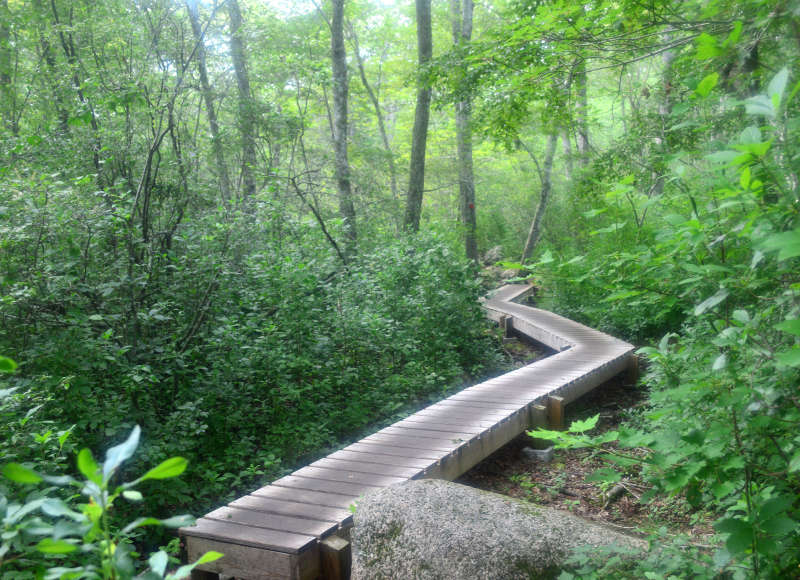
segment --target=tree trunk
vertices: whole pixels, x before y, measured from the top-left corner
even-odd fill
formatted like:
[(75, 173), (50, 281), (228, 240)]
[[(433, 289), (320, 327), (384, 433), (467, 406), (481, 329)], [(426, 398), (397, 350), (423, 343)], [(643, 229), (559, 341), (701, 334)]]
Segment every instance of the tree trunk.
[(378, 98), (367, 79), (363, 60), (360, 54), (360, 49), (357, 37), (354, 29), (350, 26), (350, 35), (353, 42), (355, 55), (361, 80), (375, 111), (376, 116), (380, 133), (388, 161), (390, 174), (390, 185), (394, 201), (398, 199), (397, 177), (394, 156), (385, 126), (385, 121), (382, 109)]
[(565, 162), (565, 176), (567, 180), (571, 180), (574, 171), (572, 155), (572, 146), (568, 130), (563, 130), (561, 134), (562, 143)]
[[(675, 58), (675, 51), (669, 50), (662, 53), (662, 84), (663, 94), (659, 106), (660, 130), (654, 141), (654, 156), (652, 176), (653, 183), (651, 187), (650, 195), (659, 196), (664, 192), (665, 178), (667, 170), (667, 165), (664, 158), (666, 154), (666, 130), (672, 109), (672, 78), (673, 74), (672, 63)], [(669, 35), (665, 40), (670, 40)]]
[[(522, 264), (531, 257), (541, 234), (541, 222), (547, 206), (552, 187), (552, 169), (557, 140), (557, 133), (553, 132), (548, 136), (546, 147), (545, 158), (541, 175), (541, 190), (540, 199), (534, 215), (521, 259)], [(526, 149), (532, 157), (532, 152), (526, 148)]]
[(344, 231), (351, 245), (356, 239), (355, 211), (352, 199), (352, 192), (350, 178), (350, 172), (347, 151), (348, 105), (348, 79), (345, 47), (344, 40), (344, 0), (332, 0), (333, 10), (331, 25), (331, 52), (333, 83), (333, 136), (335, 159), (335, 173), (338, 192), (340, 213), (344, 221)]
[(405, 228), (412, 232), (417, 232), (419, 228), (424, 185), (425, 157), (431, 98), (431, 90), (422, 79), (422, 70), (432, 57), (431, 0), (416, 0), (418, 54), (419, 66), (417, 84), (418, 84), (414, 126), (413, 127), (408, 191), (404, 223)]
[(14, 90), (12, 86), (12, 65), (10, 37), (11, 30), (10, 26), (11, 18), (7, 0), (0, 0), (0, 101), (2, 101), (2, 107), (0, 110), (3, 124), (12, 134), (16, 135), (15, 126), (16, 113), (15, 108)]
[(588, 118), (587, 77), (585, 61), (581, 58), (577, 64), (577, 68), (575, 76), (575, 83), (577, 87), (577, 101), (576, 106), (577, 128), (577, 147), (580, 165), (583, 169), (588, 165), (590, 145), (589, 139)]
[(254, 105), (251, 95), (249, 75), (247, 68), (244, 42), (241, 29), (243, 23), (238, 0), (228, 0), (228, 10), (230, 21), (230, 50), (239, 93), (238, 104), (239, 117), (238, 121), (240, 134), (242, 155), (242, 163), (241, 172), (243, 188), (243, 197), (246, 202), (252, 199), (256, 191), (256, 184), (253, 174), (256, 164), (255, 129), (254, 125), (255, 117)]
[[(468, 95), (455, 102), (456, 132), (458, 160), (460, 215), (464, 230), (465, 252), (468, 259), (477, 263), (478, 257), (476, 234), (475, 188), (474, 181), (471, 123), (471, 99)], [(463, 0), (463, 10), (460, 0), (451, 0), (452, 31), (454, 45), (457, 47), (470, 41), (472, 32), (473, 12), (474, 5), (472, 0)]]
[(204, 34), (200, 25), (197, 0), (186, 0), (186, 5), (196, 44), (196, 61), (200, 78), (202, 94), (206, 106), (206, 110), (212, 141), (212, 148), (217, 169), (220, 190), (223, 200), (227, 204), (231, 198), (231, 189), (219, 128), (214, 102), (214, 93), (209, 81), (206, 63), (206, 54), (204, 44)]

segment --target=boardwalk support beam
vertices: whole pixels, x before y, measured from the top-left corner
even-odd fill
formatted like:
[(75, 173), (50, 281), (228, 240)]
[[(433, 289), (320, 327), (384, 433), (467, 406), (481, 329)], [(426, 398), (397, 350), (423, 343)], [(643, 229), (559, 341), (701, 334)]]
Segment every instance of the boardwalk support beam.
[(336, 535), (334, 535), (320, 541), (320, 552), (322, 577), (328, 580), (348, 580), (350, 577), (352, 555), (350, 542)]
[(564, 398), (557, 396), (548, 396), (547, 401), (548, 422), (550, 430), (562, 430), (565, 428), (564, 419)]

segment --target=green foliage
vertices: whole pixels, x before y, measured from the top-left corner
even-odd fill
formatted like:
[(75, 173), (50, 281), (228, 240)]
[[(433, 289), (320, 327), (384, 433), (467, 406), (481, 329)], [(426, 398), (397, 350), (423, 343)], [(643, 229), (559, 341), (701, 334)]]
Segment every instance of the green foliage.
[[(194, 563), (178, 567), (174, 572), (167, 572), (168, 564), (176, 562), (163, 549), (150, 554), (145, 570), (137, 570), (137, 554), (134, 550), (133, 541), (144, 526), (162, 526), (174, 528), (192, 524), (192, 516), (175, 516), (162, 520), (150, 517), (139, 517), (120, 528), (112, 524), (110, 514), (123, 498), (131, 502), (141, 502), (144, 496), (134, 487), (146, 479), (174, 477), (181, 474), (187, 465), (183, 458), (171, 458), (134, 481), (118, 484), (111, 483), (123, 463), (132, 457), (138, 445), (140, 432), (137, 425), (124, 442), (108, 450), (102, 466), (97, 464), (87, 448), (78, 453), (77, 466), (86, 479), (82, 481), (68, 475), (56, 476), (43, 474), (17, 463), (6, 463), (1, 473), (14, 484), (9, 494), (0, 493), (0, 518), (4, 527), (0, 547), (0, 572), (4, 578), (86, 579), (124, 579), (131, 578), (177, 580), (188, 577), (195, 566), (221, 558), (222, 554), (215, 552), (206, 553)], [(40, 483), (48, 485), (30, 491), (30, 487)]]
[(691, 542), (690, 538), (681, 536), (673, 537), (667, 535), (667, 530), (662, 528), (648, 538), (649, 548), (644, 554), (631, 548), (611, 547), (581, 547), (568, 558), (558, 579), (563, 580), (591, 580), (609, 578), (629, 579), (670, 580), (681, 578), (708, 579), (720, 577), (720, 572), (710, 557)]
[[(584, 318), (635, 338), (664, 334), (656, 344), (638, 350), (650, 360), (645, 379), (650, 388), (650, 410), (640, 418), (636, 429), (626, 428), (594, 440), (584, 435), (535, 432), (536, 437), (551, 437), (561, 445), (600, 445), (615, 438), (621, 446), (648, 450), (639, 462), (655, 493), (683, 494), (693, 507), (712, 509), (720, 516), (714, 527), (725, 544), (714, 554), (714, 570), (726, 570), (735, 576), (783, 577), (793, 572), (800, 557), (797, 462), (799, 414), (796, 400), (798, 292), (796, 281), (796, 194), (787, 189), (786, 176), (795, 169), (796, 143), (785, 136), (797, 126), (798, 107), (787, 92), (789, 73), (783, 68), (774, 75), (765, 93), (749, 98), (739, 110), (739, 126), (729, 124), (729, 139), (710, 143), (701, 151), (683, 154), (704, 160), (691, 171), (680, 170), (661, 199), (641, 200), (650, 208), (649, 225), (617, 232), (599, 227), (598, 243), (584, 259), (555, 262), (543, 276), (555, 287), (555, 299), (570, 309), (574, 304)], [(616, 204), (621, 192), (629, 207), (636, 207), (635, 182), (623, 181), (589, 219), (615, 220), (624, 207)], [(707, 115), (709, 104), (696, 101), (694, 111), (683, 109), (681, 115)], [(610, 451), (608, 459), (624, 469), (627, 462), (623, 451)], [(649, 243), (615, 248), (633, 235)], [(590, 305), (586, 291), (605, 298)], [(597, 477), (616, 477), (610, 469)]]

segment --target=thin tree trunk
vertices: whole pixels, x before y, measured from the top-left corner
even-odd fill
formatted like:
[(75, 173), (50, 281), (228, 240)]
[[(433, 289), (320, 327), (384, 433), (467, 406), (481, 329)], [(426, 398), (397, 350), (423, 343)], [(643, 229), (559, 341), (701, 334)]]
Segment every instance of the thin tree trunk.
[(331, 25), (331, 52), (333, 83), (333, 135), (335, 159), (335, 171), (339, 200), (339, 209), (344, 222), (344, 231), (351, 245), (356, 239), (355, 211), (352, 199), (352, 192), (350, 178), (350, 172), (347, 151), (348, 105), (348, 79), (345, 46), (344, 41), (344, 0), (332, 0), (333, 10)]
[(97, 175), (96, 179), (98, 187), (102, 188), (100, 153), (102, 149), (102, 144), (99, 132), (99, 126), (92, 102), (83, 91), (79, 74), (80, 63), (72, 32), (73, 14), (71, 6), (68, 12), (68, 29), (66, 33), (62, 30), (61, 23), (55, 0), (50, 0), (54, 23), (58, 31), (59, 37), (71, 74), (73, 88), (80, 102), (86, 109), (89, 114), (89, 119), (93, 137), (92, 156), (94, 167)]
[(572, 154), (573, 156), (571, 139), (568, 130), (563, 130), (561, 134), (562, 143), (565, 162), (565, 176), (567, 180), (571, 180), (574, 171)]
[(11, 30), (10, 26), (11, 18), (7, 0), (0, 0), (0, 98), (2, 101), (2, 109), (0, 109), (0, 114), (7, 129), (13, 133), (15, 114), (12, 81), (12, 75), (10, 35)]
[(46, 18), (45, 9), (41, 0), (33, 0), (33, 6), (36, 14), (39, 42), (42, 53), (42, 58), (47, 65), (47, 69), (50, 75), (50, 85), (53, 95), (53, 100), (58, 118), (59, 132), (62, 135), (68, 135), (70, 131), (69, 126), (69, 114), (63, 93), (60, 89), (58, 81), (59, 73), (55, 56), (48, 38), (45, 33), (44, 21)]
[(386, 153), (389, 166), (390, 176), (390, 183), (393, 199), (398, 200), (397, 175), (393, 151), (392, 151), (385, 126), (385, 122), (383, 112), (379, 100), (367, 79), (363, 60), (360, 54), (360, 49), (357, 36), (352, 26), (350, 26), (350, 34), (353, 44), (354, 52), (361, 80), (375, 111), (378, 124), (379, 130)]
[(248, 72), (247, 68), (244, 42), (241, 29), (243, 23), (238, 0), (228, 0), (228, 10), (230, 21), (230, 50), (239, 93), (238, 104), (239, 117), (238, 121), (240, 134), (242, 155), (242, 163), (241, 172), (243, 188), (243, 197), (246, 202), (251, 200), (256, 191), (256, 184), (253, 174), (256, 164), (255, 129), (254, 125), (255, 117), (254, 105), (252, 99)]
[[(552, 187), (552, 170), (557, 140), (557, 132), (552, 132), (547, 139), (545, 157), (541, 174), (541, 192), (539, 201), (530, 228), (521, 260), (522, 263), (529, 259), (533, 253), (541, 234), (541, 224), (543, 216), (546, 210)], [(526, 147), (528, 154), (533, 157), (532, 152)]]
[(209, 81), (206, 63), (206, 54), (204, 44), (203, 31), (200, 25), (197, 0), (186, 0), (186, 6), (197, 46), (196, 55), (196, 61), (200, 78), (203, 97), (206, 106), (206, 110), (212, 141), (212, 148), (216, 164), (220, 190), (224, 202), (228, 203), (231, 198), (231, 187), (224, 155), (223, 145), (221, 139), (214, 101), (214, 93)]
[(667, 168), (664, 158), (666, 151), (666, 130), (672, 109), (672, 63), (676, 56), (674, 51), (670, 50), (662, 53), (662, 83), (663, 95), (659, 104), (660, 129), (659, 133), (655, 138), (653, 170), (652, 175), (653, 184), (649, 195), (659, 196), (663, 193)]
[[(476, 263), (478, 259), (476, 232), (475, 192), (471, 124), (471, 113), (472, 105), (470, 96), (463, 96), (455, 105), (457, 150), (458, 154), (459, 194), (460, 215), (464, 230), (465, 252), (468, 259)], [(472, 33), (473, 11), (474, 5), (472, 0), (463, 0), (463, 10), (460, 0), (451, 0), (452, 33), (454, 45), (459, 46), (470, 41)]]
[(404, 223), (404, 227), (411, 232), (417, 232), (419, 228), (424, 185), (425, 157), (431, 98), (431, 89), (426, 86), (421, 76), (422, 69), (430, 60), (432, 56), (431, 0), (416, 0), (417, 31), (419, 67), (417, 96), (413, 131), (407, 199)]
[(576, 106), (577, 128), (577, 150), (581, 167), (584, 168), (588, 165), (590, 148), (588, 122), (588, 108), (586, 62), (581, 58), (577, 64), (577, 68), (575, 76), (575, 83), (577, 87), (577, 101)]

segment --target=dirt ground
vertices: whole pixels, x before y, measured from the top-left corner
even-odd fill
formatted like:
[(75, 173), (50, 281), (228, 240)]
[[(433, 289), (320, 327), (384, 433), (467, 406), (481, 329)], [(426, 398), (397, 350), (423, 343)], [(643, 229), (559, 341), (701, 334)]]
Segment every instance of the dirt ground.
[[(599, 468), (608, 466), (595, 451), (587, 449), (555, 450), (554, 458), (548, 463), (529, 459), (521, 450), (527, 446), (537, 446), (529, 436), (522, 435), (489, 457), (458, 479), (459, 483), (527, 500), (536, 504), (568, 511), (587, 519), (601, 522), (625, 532), (645, 535), (650, 531), (665, 526), (674, 533), (681, 532), (689, 534), (698, 545), (703, 545), (713, 532), (709, 521), (700, 514), (693, 513), (683, 498), (656, 498), (644, 504), (639, 499), (650, 487), (634, 473), (628, 474), (617, 486), (587, 481), (586, 477)], [(645, 404), (645, 393), (637, 385), (625, 385), (621, 380), (613, 379), (565, 408), (565, 424), (599, 414), (600, 420), (593, 434), (615, 429), (625, 417), (642, 409)], [(525, 364), (548, 354), (526, 343), (513, 340), (503, 345), (517, 366)]]

